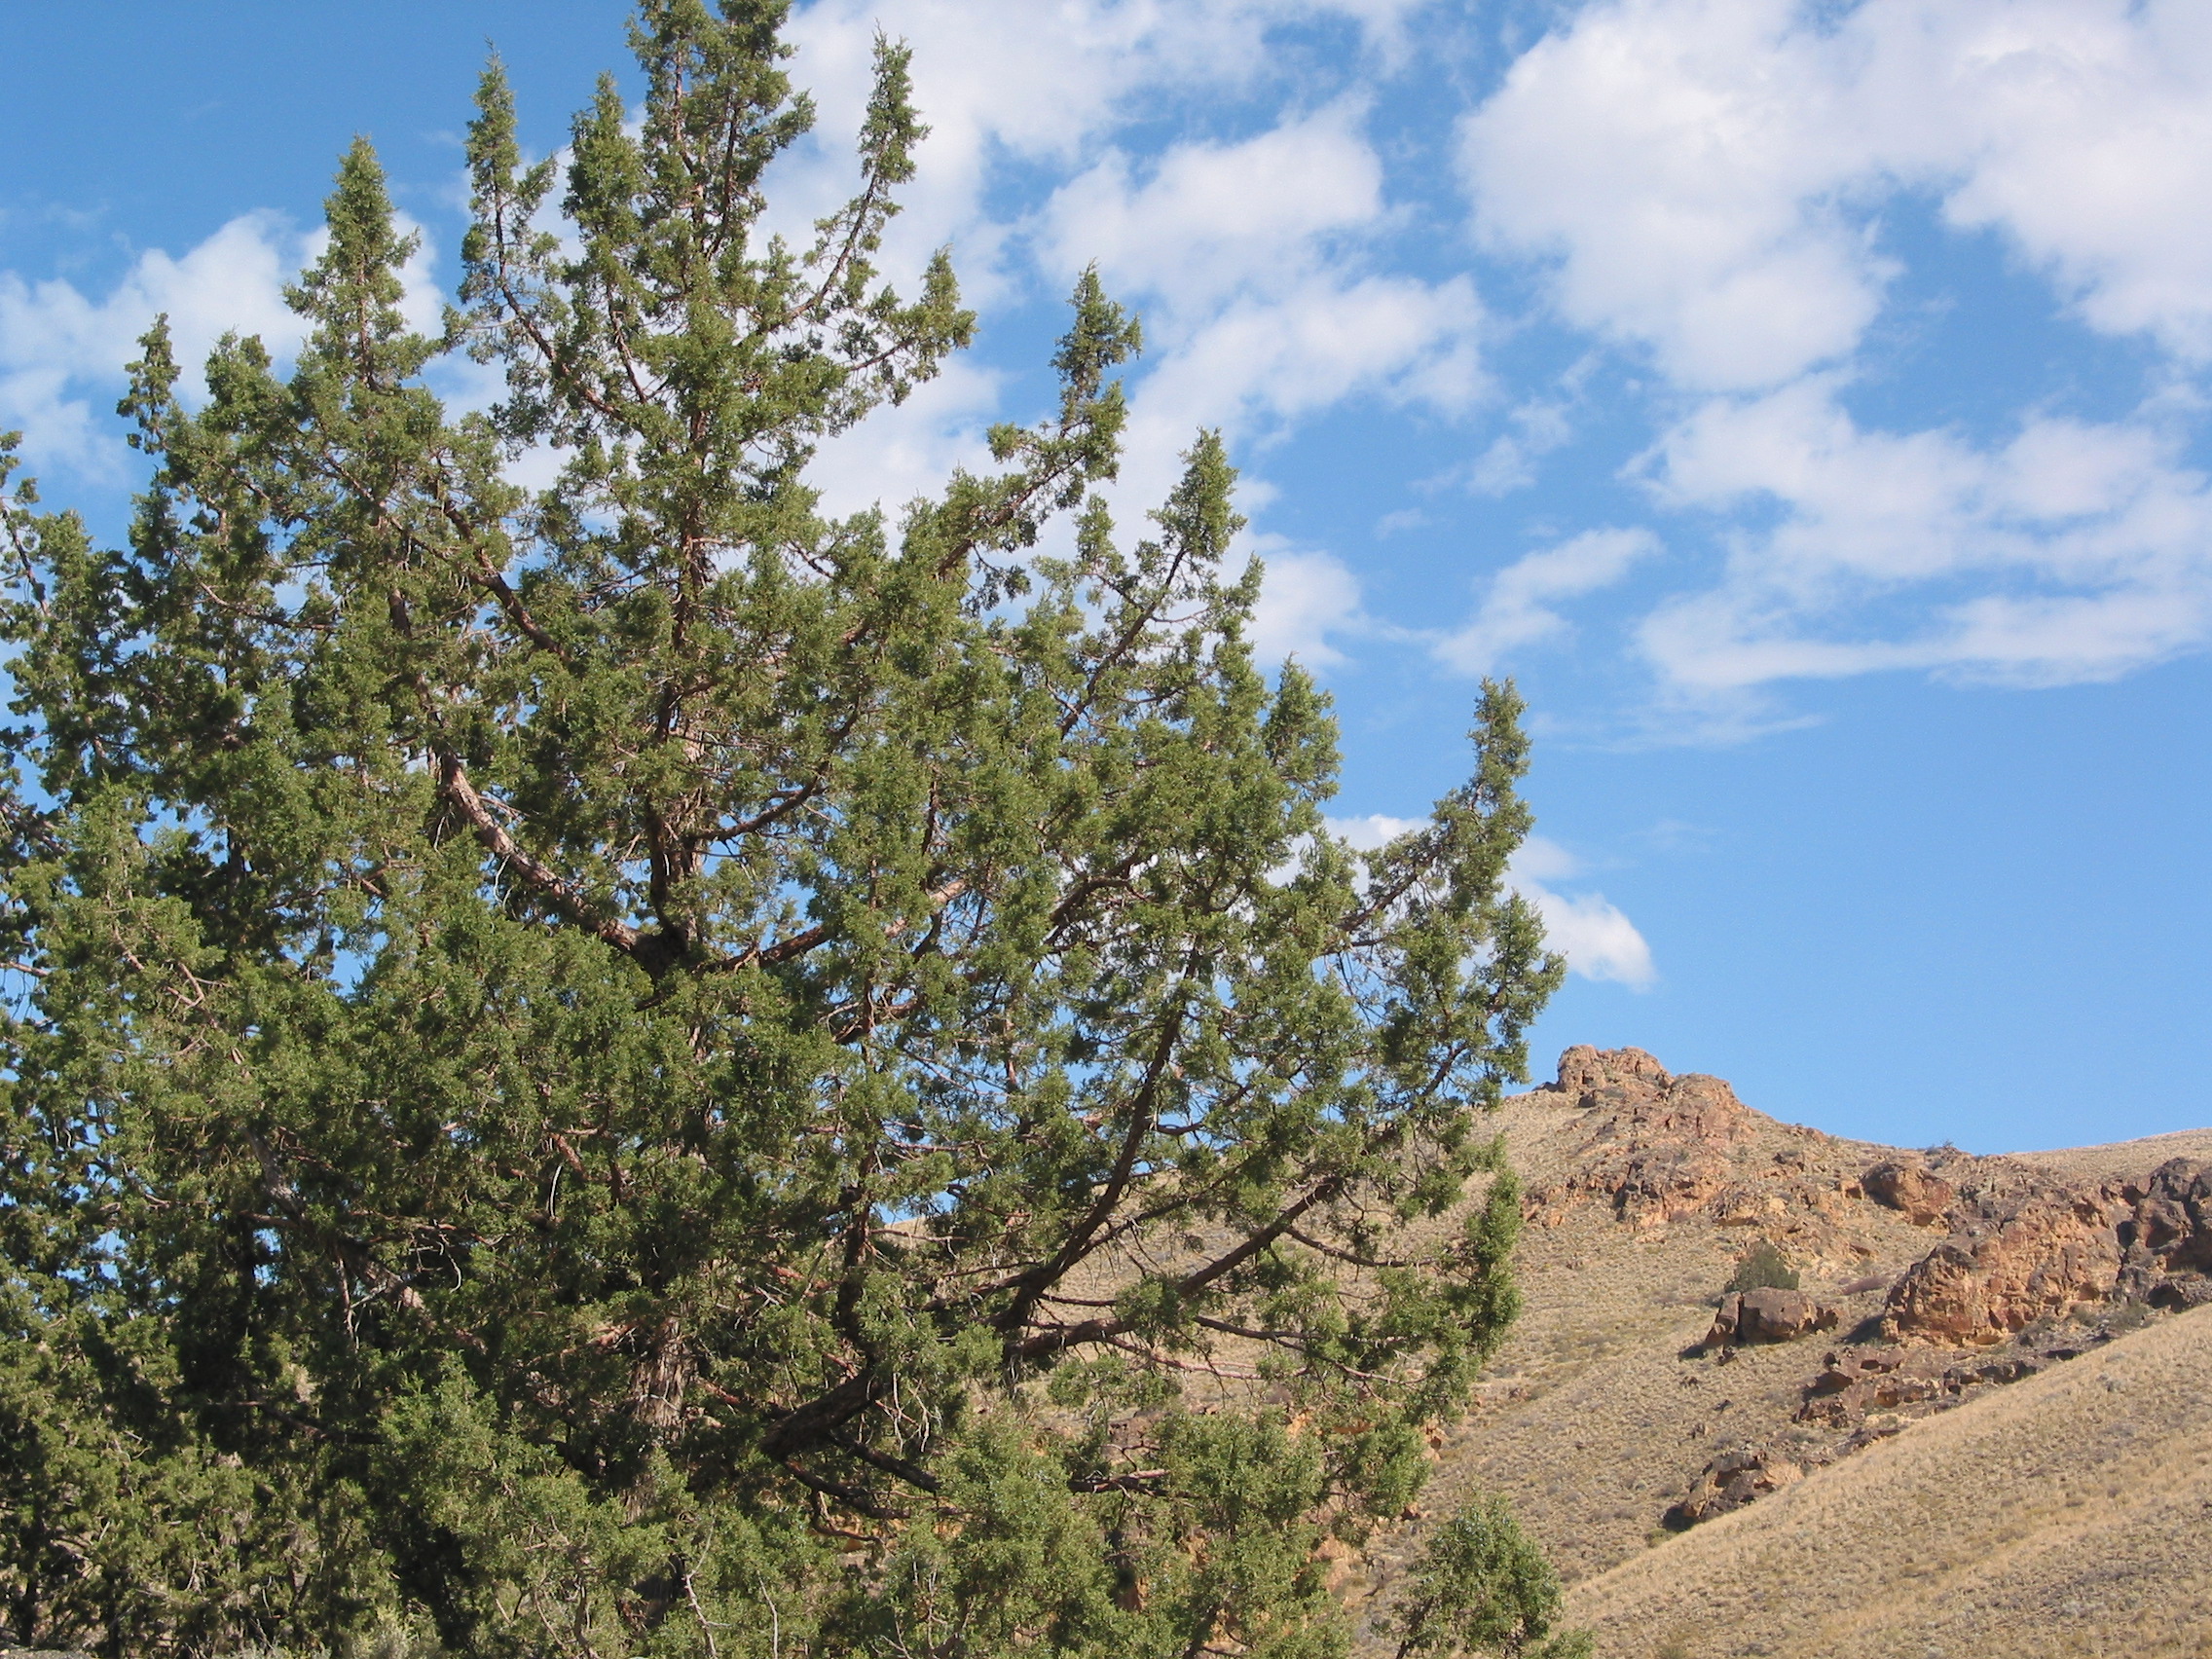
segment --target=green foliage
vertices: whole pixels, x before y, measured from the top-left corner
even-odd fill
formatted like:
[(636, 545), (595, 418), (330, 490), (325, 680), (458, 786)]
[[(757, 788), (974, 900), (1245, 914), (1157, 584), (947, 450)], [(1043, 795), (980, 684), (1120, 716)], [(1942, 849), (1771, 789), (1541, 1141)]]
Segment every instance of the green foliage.
[(1523, 1530), (1503, 1497), (1479, 1496), (1439, 1529), (1416, 1566), (1413, 1584), (1398, 1610), (1399, 1659), (1415, 1654), (1525, 1656), (1529, 1659), (1588, 1659), (1593, 1649), (1588, 1632), (1554, 1629), (1562, 1604), (1560, 1584), (1537, 1545)]
[(1801, 1276), (1772, 1241), (1761, 1239), (1754, 1243), (1740, 1260), (1724, 1287), (1724, 1294), (1762, 1288), (1799, 1289)]
[[(1423, 1422), (1453, 1412), (1512, 1316), (1517, 1191), (1477, 1113), (1526, 1069), (1523, 1035), (1562, 971), (1503, 871), (1528, 829), (1518, 698), (1484, 687), (1471, 779), (1388, 847), (1357, 855), (1325, 830), (1337, 740), (1326, 698), (1295, 664), (1263, 676), (1245, 640), (1260, 570), (1229, 571), (1234, 472), (1208, 433), (1145, 535), (1126, 545), (1095, 491), (1114, 474), (1135, 325), (1088, 276), (1076, 288), (1051, 418), (992, 433), (993, 468), (885, 517), (825, 518), (803, 476), (815, 445), (928, 377), (973, 328), (941, 256), (903, 299), (873, 265), (917, 136), (903, 48), (880, 45), (855, 197), (797, 248), (764, 230), (763, 173), (811, 118), (785, 79), (772, 0), (649, 0), (633, 35), (649, 92), (638, 122), (608, 85), (576, 123), (566, 169), (525, 160), (496, 64), (467, 145), (475, 206), (459, 304), (433, 340), (400, 314), (401, 238), (373, 153), (355, 144), (330, 196), (328, 248), (289, 293), (310, 337), (288, 375), (255, 340), (224, 340), (191, 407), (163, 326), (146, 336), (124, 408), (154, 469), (126, 548), (105, 550), (23, 487), (1, 498), (13, 574), (1, 621), (16, 696), (0, 792), (0, 1597), (17, 1637), (105, 1651), (680, 1655), (1331, 1653), (1342, 1646), (1321, 1546), (1361, 1536), (1419, 1489)], [(452, 415), (422, 377), (453, 352), (501, 368), (507, 395), (488, 414)], [(514, 481), (524, 453), (556, 469), (542, 489)]]

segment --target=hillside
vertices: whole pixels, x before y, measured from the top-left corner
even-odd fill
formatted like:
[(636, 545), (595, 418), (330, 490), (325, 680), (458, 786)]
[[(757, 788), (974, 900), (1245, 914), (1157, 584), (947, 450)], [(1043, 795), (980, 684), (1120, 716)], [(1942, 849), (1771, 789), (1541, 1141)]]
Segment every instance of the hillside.
[(2132, 1659), (2212, 1653), (2211, 1566), (2204, 1550), (2212, 1477), (2212, 1313), (2201, 1309), (2121, 1337), (2097, 1353), (1910, 1427), (1861, 1456), (1649, 1551), (1576, 1588), (1571, 1616), (1603, 1631), (1604, 1659), (1641, 1659), (1666, 1652), (1797, 1659), (2126, 1654)]
[[(2165, 1611), (2212, 1585), (2212, 1563), (2174, 1580), (2158, 1529), (2192, 1511), (2196, 1403), (2161, 1399), (2155, 1428), (2102, 1382), (2109, 1355), (2143, 1355), (2141, 1393), (2155, 1393), (2212, 1344), (2212, 1316), (2173, 1317), (2212, 1296), (2212, 1183), (2197, 1159), (2212, 1154), (2212, 1132), (2007, 1158), (1911, 1151), (1828, 1136), (1751, 1110), (1717, 1078), (1672, 1076), (1647, 1053), (1573, 1049), (1555, 1083), (1507, 1101), (1498, 1120), (1527, 1189), (1520, 1271), (1528, 1306), (1470, 1419), (1437, 1444), (1437, 1470), (1420, 1511), (1349, 1590), (1380, 1616), (1428, 1522), (1479, 1488), (1506, 1493), (1569, 1582), (1575, 1618), (1598, 1626), (1603, 1655), (1856, 1652), (1837, 1619), (1871, 1597), (1884, 1607), (1864, 1651), (1925, 1653), (1901, 1633), (1958, 1627), (1949, 1654), (2094, 1652), (2062, 1633), (2146, 1619), (2169, 1636), (2184, 1627)], [(1773, 1242), (1800, 1273), (1804, 1297), (1768, 1300), (1818, 1328), (1785, 1341), (1714, 1341), (1716, 1298), (1739, 1262), (1759, 1239)], [(2009, 1527), (2003, 1582), (1958, 1577), (1997, 1546), (1989, 1527)], [(2080, 1541), (2092, 1537), (2112, 1572), (2086, 1589)], [(2003, 1435), (2004, 1459), (1977, 1469), (1974, 1435)], [(1959, 1611), (1961, 1594), (1987, 1612), (1981, 1626)], [(2093, 1608), (2070, 1626), (2046, 1606)]]

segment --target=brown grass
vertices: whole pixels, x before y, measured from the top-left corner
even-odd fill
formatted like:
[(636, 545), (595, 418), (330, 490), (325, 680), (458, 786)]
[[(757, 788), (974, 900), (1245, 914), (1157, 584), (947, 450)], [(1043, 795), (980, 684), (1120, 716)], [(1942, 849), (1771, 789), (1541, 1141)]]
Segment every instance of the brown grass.
[(1575, 1587), (1570, 1616), (1597, 1628), (1605, 1659), (1654, 1659), (1687, 1628), (1706, 1633), (1686, 1646), (1695, 1659), (1760, 1654), (1776, 1659), (1854, 1659), (1940, 1653), (1948, 1658), (2129, 1655), (2133, 1659), (2212, 1653), (2212, 1560), (2206, 1549), (2212, 1508), (2212, 1309), (2143, 1328), (2091, 1354), (1934, 1419), (1753, 1506), (1708, 1524)]

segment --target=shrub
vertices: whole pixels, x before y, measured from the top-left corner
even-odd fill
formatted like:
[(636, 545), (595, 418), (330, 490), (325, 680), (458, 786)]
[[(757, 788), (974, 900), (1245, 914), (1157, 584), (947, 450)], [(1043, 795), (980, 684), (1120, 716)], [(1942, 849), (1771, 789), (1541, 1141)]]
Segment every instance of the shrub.
[(1770, 1241), (1761, 1239), (1740, 1261), (1724, 1288), (1724, 1293), (1737, 1293), (1758, 1288), (1797, 1289), (1800, 1285), (1800, 1275), (1788, 1263), (1777, 1246)]
[(1517, 1656), (1521, 1659), (1590, 1659), (1592, 1639), (1587, 1631), (1553, 1629), (1562, 1602), (1559, 1582), (1535, 1542), (1523, 1530), (1503, 1497), (1489, 1494), (1475, 1499), (1439, 1530), (1417, 1566), (1414, 1590), (1399, 1609), (1396, 1627), (1402, 1639), (1397, 1659), (1419, 1653)]

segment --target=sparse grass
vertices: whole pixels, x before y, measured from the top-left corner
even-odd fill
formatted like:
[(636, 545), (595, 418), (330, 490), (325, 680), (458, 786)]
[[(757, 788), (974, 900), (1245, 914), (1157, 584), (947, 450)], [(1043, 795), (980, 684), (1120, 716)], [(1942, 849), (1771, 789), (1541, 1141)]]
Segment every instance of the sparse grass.
[(2117, 1334), (2141, 1328), (2151, 1320), (2151, 1309), (2147, 1303), (2127, 1300), (2113, 1308), (2102, 1321), (2106, 1329)]
[(1628, 1659), (1709, 1653), (1735, 1615), (1742, 1584), (1789, 1585), (1790, 1593), (1763, 1604), (1765, 1650), (1778, 1659), (1859, 1659), (1927, 1652), (2058, 1657), (2073, 1650), (2182, 1659), (2212, 1638), (2201, 1551), (2202, 1517), (2212, 1509), (2212, 1402), (2199, 1382), (2212, 1354), (2212, 1313), (2154, 1321), (2117, 1345), (1920, 1422), (1876, 1453), (1846, 1458), (1718, 1527), (1694, 1529), (1664, 1550), (1644, 1550), (1572, 1591), (1569, 1611)]

